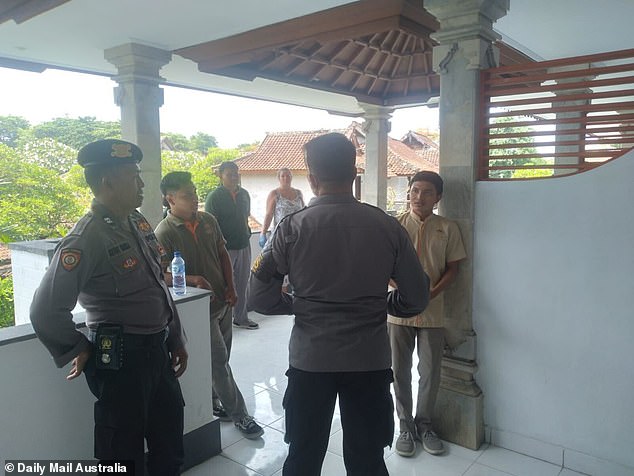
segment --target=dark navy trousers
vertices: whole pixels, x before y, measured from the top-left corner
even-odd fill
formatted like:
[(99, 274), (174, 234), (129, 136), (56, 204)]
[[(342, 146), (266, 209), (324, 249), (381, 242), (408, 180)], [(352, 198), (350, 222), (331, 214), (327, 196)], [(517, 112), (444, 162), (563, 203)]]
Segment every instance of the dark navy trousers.
[[(166, 344), (156, 337), (136, 335), (131, 337), (124, 336), (123, 367), (118, 370), (96, 370), (93, 355), (84, 371), (90, 390), (97, 398), (94, 407), (95, 430), (94, 435), (95, 457), (100, 460), (134, 460), (136, 476), (147, 474), (154, 476), (171, 476), (178, 475), (184, 460), (183, 437), (184, 403), (179, 383), (174, 374)], [(144, 439), (148, 448), (147, 471), (145, 467)]]
[(335, 403), (338, 396), (343, 434), (344, 461), (348, 476), (388, 476), (383, 456), (384, 447), (391, 446), (394, 434), (394, 408), (390, 388), (393, 378), (391, 369), (363, 372), (308, 372), (291, 368), (287, 371), (288, 385), (283, 402), (286, 426), (285, 440), (289, 445), (289, 452), (283, 467), (283, 476), (319, 476), (327, 448)]

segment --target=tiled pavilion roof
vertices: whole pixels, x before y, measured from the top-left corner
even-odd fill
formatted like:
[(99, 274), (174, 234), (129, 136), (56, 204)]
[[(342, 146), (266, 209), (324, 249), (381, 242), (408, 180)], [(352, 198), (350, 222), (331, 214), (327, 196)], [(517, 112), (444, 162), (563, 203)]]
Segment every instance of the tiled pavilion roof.
[[(339, 132), (345, 135), (358, 145), (357, 160), (357, 167), (363, 171), (365, 164), (365, 135), (359, 123), (353, 122), (346, 130), (324, 130), (280, 132), (268, 133), (263, 141), (256, 150), (236, 160), (242, 174), (254, 174), (273, 171), (286, 167), (293, 171), (306, 171), (302, 148), (306, 142), (318, 136), (331, 132)], [(388, 138), (388, 177), (399, 176), (410, 176), (419, 170), (438, 170), (438, 147), (417, 150), (396, 139)]]

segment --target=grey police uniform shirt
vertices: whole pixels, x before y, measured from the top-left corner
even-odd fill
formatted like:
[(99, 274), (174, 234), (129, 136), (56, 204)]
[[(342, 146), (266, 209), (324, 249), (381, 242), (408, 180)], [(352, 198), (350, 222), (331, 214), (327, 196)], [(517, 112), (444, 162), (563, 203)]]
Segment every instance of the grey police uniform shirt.
[(161, 248), (151, 226), (140, 213), (134, 212), (122, 223), (110, 216), (106, 208), (94, 201), (91, 212), (85, 215), (59, 244), (32, 302), (30, 315), (33, 326), (37, 335), (52, 355), (57, 366), (62, 367), (72, 360), (80, 351), (90, 348), (90, 344), (84, 335), (75, 329), (71, 312), (78, 300), (86, 311), (86, 325), (94, 331), (100, 323), (121, 324), (125, 333), (140, 334), (155, 334), (169, 326), (168, 346), (172, 351), (184, 345), (180, 321), (173, 301), (164, 280), (160, 265)]
[[(273, 260), (277, 271), (277, 279), (259, 280), (252, 273), (249, 294), (249, 308), (266, 313), (268, 308), (279, 312), (287, 301), (286, 312), (296, 314), (289, 345), (289, 360), (292, 367), (309, 372), (335, 372), (383, 370), (391, 367), (391, 354), (386, 324), (388, 308), (391, 314), (406, 317), (415, 315), (424, 309), (429, 299), (429, 281), (418, 261), (416, 253), (405, 230), (396, 220), (377, 208), (357, 201), (354, 197), (345, 195), (326, 195), (313, 198), (306, 208), (288, 216), (278, 225), (271, 240), (272, 254), (267, 246), (253, 268), (271, 265), (262, 261)], [(280, 299), (280, 275), (288, 274), (294, 290), (293, 301)], [(398, 289), (388, 294), (387, 288), (390, 278), (398, 284)]]

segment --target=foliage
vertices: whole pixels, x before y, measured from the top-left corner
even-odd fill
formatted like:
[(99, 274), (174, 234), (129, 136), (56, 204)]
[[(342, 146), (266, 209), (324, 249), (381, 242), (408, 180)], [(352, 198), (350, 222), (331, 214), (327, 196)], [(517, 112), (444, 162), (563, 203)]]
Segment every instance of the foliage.
[(0, 116), (0, 142), (10, 147), (15, 147), (22, 132), (30, 128), (30, 123), (24, 118), (17, 116)]
[(8, 276), (6, 277), (0, 277), (0, 328), (13, 326), (15, 324), (14, 317), (14, 308), (13, 285), (12, 277)]
[(196, 134), (190, 137), (190, 150), (195, 150), (205, 155), (209, 152), (210, 149), (219, 147), (215, 137), (205, 133), (201, 132), (197, 132)]
[(92, 192), (86, 182), (84, 176), (84, 170), (79, 164), (74, 164), (69, 171), (62, 176), (62, 178), (67, 185), (71, 188), (79, 206), (82, 210), (87, 211), (90, 207), (93, 196)]
[(189, 141), (186, 136), (182, 134), (176, 133), (165, 132), (161, 134), (161, 140), (164, 145), (171, 151), (184, 151), (189, 150), (190, 145)]
[[(555, 169), (540, 168), (538, 169), (520, 169), (514, 171), (512, 177), (515, 178), (528, 178), (549, 177), (553, 175)], [(528, 162), (522, 165), (547, 165), (548, 163), (545, 159), (541, 158), (533, 158)]]
[(203, 155), (206, 155), (209, 149), (217, 147), (217, 142), (214, 136), (199, 131), (188, 139), (183, 134), (166, 132), (162, 134), (162, 143), (171, 151), (185, 151), (198, 152)]
[(243, 155), (247, 153), (255, 151), (259, 146), (261, 144), (258, 142), (255, 142), (251, 143), (243, 143), (238, 145), (237, 148), (241, 151), (241, 155)]
[(208, 193), (220, 184), (220, 179), (216, 175), (214, 170), (221, 162), (234, 160), (244, 154), (238, 149), (228, 149), (212, 148), (206, 156), (202, 155), (197, 152), (162, 151), (162, 162), (161, 167), (163, 175), (175, 171), (189, 171), (192, 175), (192, 180), (197, 189), (198, 195), (201, 202), (205, 200)]
[(161, 153), (161, 169), (163, 175), (175, 171), (187, 171), (197, 162), (204, 159), (202, 155), (196, 152), (174, 151), (169, 151), (163, 150)]
[(30, 240), (61, 236), (66, 233), (82, 214), (83, 208), (77, 201), (77, 189), (63, 180), (57, 173), (37, 165), (26, 163), (20, 159), (14, 150), (4, 145), (0, 145), (0, 193), (2, 197), (0, 204), (0, 230), (12, 241)]
[[(532, 146), (532, 142), (530, 138), (526, 136), (521, 137), (493, 139), (490, 140), (490, 145), (515, 145), (515, 147), (500, 149), (491, 149), (491, 156), (499, 156), (523, 154), (537, 154), (536, 148)], [(491, 159), (488, 166), (513, 166), (534, 164), (538, 158), (527, 158), (505, 159), (502, 158), (498, 159)], [(514, 173), (520, 171), (512, 169), (491, 170), (488, 175), (492, 178), (508, 178), (515, 177)], [(503, 127), (495, 129), (495, 134), (525, 133), (531, 130), (527, 127)], [(515, 122), (517, 117), (506, 117), (496, 118), (495, 123), (500, 123)]]
[(57, 118), (47, 122), (34, 126), (32, 131), (35, 138), (52, 138), (60, 142), (78, 150), (85, 145), (96, 140), (110, 138), (121, 138), (121, 128), (119, 122), (113, 122), (99, 121), (94, 117), (87, 117), (71, 118), (65, 117), (63, 118)]
[(226, 161), (230, 161), (234, 160), (242, 155), (241, 151), (237, 149), (228, 149), (212, 148), (204, 158), (192, 166), (189, 170), (192, 174), (192, 180), (197, 189), (199, 200), (204, 201), (209, 193), (220, 184), (220, 179), (215, 173), (217, 166)]
[(59, 174), (64, 174), (75, 164), (77, 156), (77, 150), (53, 139), (49, 138), (37, 139), (31, 141), (23, 142), (17, 147), (17, 151), (20, 158), (26, 162), (55, 171)]

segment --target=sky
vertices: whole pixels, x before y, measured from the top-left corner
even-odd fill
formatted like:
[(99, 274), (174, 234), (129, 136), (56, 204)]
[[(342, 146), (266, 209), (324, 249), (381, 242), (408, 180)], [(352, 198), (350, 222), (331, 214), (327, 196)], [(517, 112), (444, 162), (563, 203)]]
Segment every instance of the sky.
[[(221, 148), (232, 148), (241, 144), (258, 142), (264, 139), (266, 132), (303, 131), (346, 128), (354, 118), (330, 115), (325, 111), (227, 95), (164, 86), (164, 104), (160, 110), (161, 131), (179, 133), (189, 137), (197, 132), (203, 132), (215, 137)], [(90, 116), (103, 121), (115, 121), (120, 119), (120, 112), (113, 99), (113, 88), (117, 83), (105, 77), (55, 70), (46, 70), (42, 74), (4, 68), (0, 68), (0, 116), (14, 115), (23, 117), (33, 125), (59, 117), (71, 117)], [(438, 108), (414, 107), (395, 111), (392, 117), (390, 136), (399, 139), (408, 131), (422, 128), (438, 129)]]

